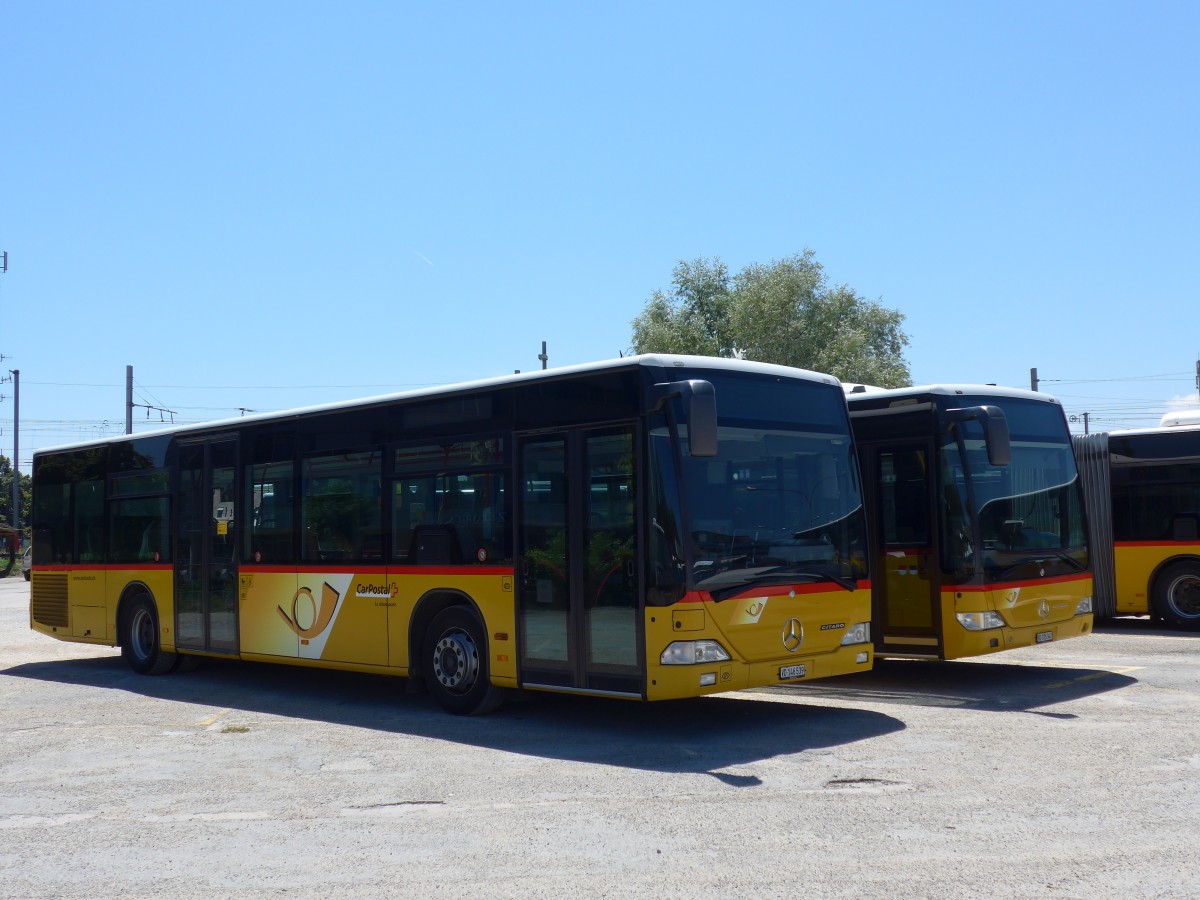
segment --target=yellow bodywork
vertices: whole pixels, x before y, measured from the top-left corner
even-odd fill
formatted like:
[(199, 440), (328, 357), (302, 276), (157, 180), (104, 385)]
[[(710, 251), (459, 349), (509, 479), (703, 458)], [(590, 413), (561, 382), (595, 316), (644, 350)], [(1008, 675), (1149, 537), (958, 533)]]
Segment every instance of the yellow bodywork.
[[(907, 647), (911, 656), (913, 647), (929, 647), (919, 655), (947, 659), (963, 658), (1089, 634), (1093, 623), (1093, 614), (1074, 615), (1081, 600), (1092, 595), (1092, 580), (1089, 575), (988, 586), (958, 586), (941, 590), (936, 608), (931, 602), (928, 549), (891, 550), (882, 557), (886, 604), (884, 619), (878, 625), (885, 655), (888, 644)], [(1005, 622), (1005, 627), (971, 631), (958, 620), (957, 613), (997, 612)], [(938, 628), (941, 633), (942, 648), (938, 653)]]
[(1116, 601), (1115, 610), (1117, 614), (1144, 615), (1151, 613), (1151, 580), (1155, 572), (1170, 560), (1179, 557), (1195, 560), (1196, 554), (1196, 543), (1144, 543), (1114, 544), (1114, 573)]
[(34, 630), (63, 640), (115, 646), (117, 642), (117, 613), (121, 596), (128, 589), (143, 585), (155, 598), (158, 604), (161, 627), (161, 643), (165, 650), (174, 650), (173, 613), (171, 602), (172, 569), (168, 566), (157, 566), (152, 568), (131, 570), (99, 567), (82, 567), (74, 569), (34, 570), (31, 574), (31, 626)]
[[(942, 590), (942, 625), (944, 640), (943, 659), (956, 659), (1066, 639), (1092, 633), (1093, 614), (1076, 615), (1075, 611), (1081, 601), (1092, 594), (1092, 578), (1086, 576), (999, 586), (986, 590)], [(1005, 627), (978, 631), (967, 630), (957, 619), (957, 612), (998, 612), (1005, 622)]]
[[(874, 650), (869, 642), (840, 646), (848, 628), (870, 620), (870, 590), (862, 588), (849, 593), (838, 588), (802, 592), (783, 587), (770, 592), (716, 602), (710, 600), (646, 610), (647, 696), (650, 701), (809, 680), (871, 670)], [(717, 641), (730, 653), (732, 660), (707, 664), (661, 665), (661, 653), (674, 641), (692, 641), (704, 639)], [(794, 632), (793, 619), (803, 628), (803, 638), (794, 650), (785, 644), (785, 634)], [(804, 675), (780, 679), (783, 668), (804, 666)], [(712, 685), (701, 684), (703, 675), (716, 675)]]
[[(409, 636), (417, 603), (432, 591), (454, 592), (472, 600), (483, 615), (488, 634), (491, 678), (499, 686), (517, 687), (518, 658), (513, 571), (494, 567), (475, 573), (459, 571), (300, 571), (245, 567), (239, 575), (237, 622), (240, 658), (401, 675), (410, 675)], [(782, 587), (717, 603), (705, 595), (690, 595), (686, 603), (645, 610), (647, 699), (670, 699), (868, 671), (873, 663), (871, 643), (840, 644), (849, 628), (870, 620), (870, 590), (862, 587), (853, 591), (822, 585), (819, 589)], [(172, 568), (160, 565), (149, 569), (85, 568), (34, 571), (30, 625), (39, 632), (67, 641), (117, 645), (118, 603), (131, 587), (145, 585), (157, 603), (163, 651), (175, 651)], [(716, 640), (732, 658), (718, 664), (661, 665), (660, 655), (672, 641)], [(706, 673), (714, 676), (710, 685), (699, 683)]]

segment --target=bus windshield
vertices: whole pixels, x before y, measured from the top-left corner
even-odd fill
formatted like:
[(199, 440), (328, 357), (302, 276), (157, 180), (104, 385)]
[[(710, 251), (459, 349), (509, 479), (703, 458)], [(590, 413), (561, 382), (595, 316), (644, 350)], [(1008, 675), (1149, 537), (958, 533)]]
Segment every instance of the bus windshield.
[[(988, 461), (983, 431), (977, 422), (964, 422), (943, 437), (940, 455), (947, 514), (943, 523), (943, 571), (954, 580), (966, 580), (974, 574), (977, 563), (988, 582), (1035, 579), (1085, 571), (1089, 565), (1081, 493), (1070, 437), (1060, 408), (1046, 402), (1007, 400), (1004, 407), (1011, 436), (1012, 458), (1008, 466), (992, 466)], [(965, 407), (984, 400), (968, 397), (961, 400)], [(983, 550), (977, 562), (973, 548), (976, 540)]]
[[(688, 519), (690, 584), (719, 600), (737, 594), (754, 583), (832, 583), (852, 591), (866, 577), (865, 522), (857, 466), (842, 394), (837, 386), (797, 382), (715, 379), (719, 414), (719, 447), (716, 457), (694, 458), (684, 448), (681, 478)], [(668, 439), (664, 428), (653, 435), (655, 442)]]

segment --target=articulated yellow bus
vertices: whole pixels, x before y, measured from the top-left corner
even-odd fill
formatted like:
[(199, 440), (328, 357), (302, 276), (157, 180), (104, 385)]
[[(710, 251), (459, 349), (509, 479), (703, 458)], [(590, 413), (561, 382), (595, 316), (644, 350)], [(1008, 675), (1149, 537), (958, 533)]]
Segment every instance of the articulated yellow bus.
[(1177, 426), (1075, 436), (1075, 449), (1087, 497), (1095, 573), (1097, 616), (1149, 615), (1175, 628), (1200, 630), (1200, 427)]
[(851, 388), (847, 396), (866, 486), (874, 592), (873, 632), (877, 656), (951, 660), (1089, 634), (1092, 628), (1092, 586), (1084, 509), (1068, 428), (1060, 403), (1044, 394), (992, 387), (938, 385), (894, 390)]
[(872, 666), (865, 516), (842, 386), (828, 376), (777, 366), (693, 357), (645, 356), (114, 439), (37, 453), (34, 460), (32, 628), (63, 640), (119, 646), (135, 672), (160, 675), (211, 656), (394, 674), (421, 682), (450, 713), (473, 714), (496, 708), (506, 689), (523, 688), (655, 701), (865, 671)]

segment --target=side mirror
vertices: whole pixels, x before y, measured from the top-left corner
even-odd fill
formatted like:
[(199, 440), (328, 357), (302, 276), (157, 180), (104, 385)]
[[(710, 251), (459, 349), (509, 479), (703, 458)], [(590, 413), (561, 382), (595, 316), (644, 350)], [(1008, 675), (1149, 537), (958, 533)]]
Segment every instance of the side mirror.
[(687, 428), (690, 455), (694, 457), (714, 457), (718, 452), (717, 416), (715, 390), (710, 382), (702, 380), (689, 380), (681, 382), (657, 383), (649, 390), (647, 412), (657, 412), (671, 399), (680, 398), (683, 404)]
[(985, 405), (983, 406), (947, 410), (952, 427), (959, 422), (971, 420), (979, 421), (984, 430), (985, 442), (989, 463), (994, 466), (1008, 466), (1011, 461), (1011, 439), (1004, 411), (997, 406)]

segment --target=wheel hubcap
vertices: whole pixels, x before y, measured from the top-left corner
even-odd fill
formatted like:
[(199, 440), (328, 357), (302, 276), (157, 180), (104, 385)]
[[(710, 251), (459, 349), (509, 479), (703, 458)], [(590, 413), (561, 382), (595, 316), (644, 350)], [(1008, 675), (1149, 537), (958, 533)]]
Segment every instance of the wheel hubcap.
[(140, 659), (146, 659), (150, 654), (154, 638), (154, 626), (152, 617), (143, 609), (135, 611), (131, 631), (131, 640), (133, 653)]
[(467, 691), (476, 681), (479, 669), (479, 659), (477, 649), (468, 635), (460, 631), (455, 631), (444, 635), (435, 646), (433, 664), (435, 677), (444, 688), (461, 693)]
[(1200, 580), (1191, 575), (1185, 575), (1174, 580), (1171, 584), (1168, 591), (1168, 598), (1171, 606), (1179, 615), (1191, 618), (1200, 617)]

